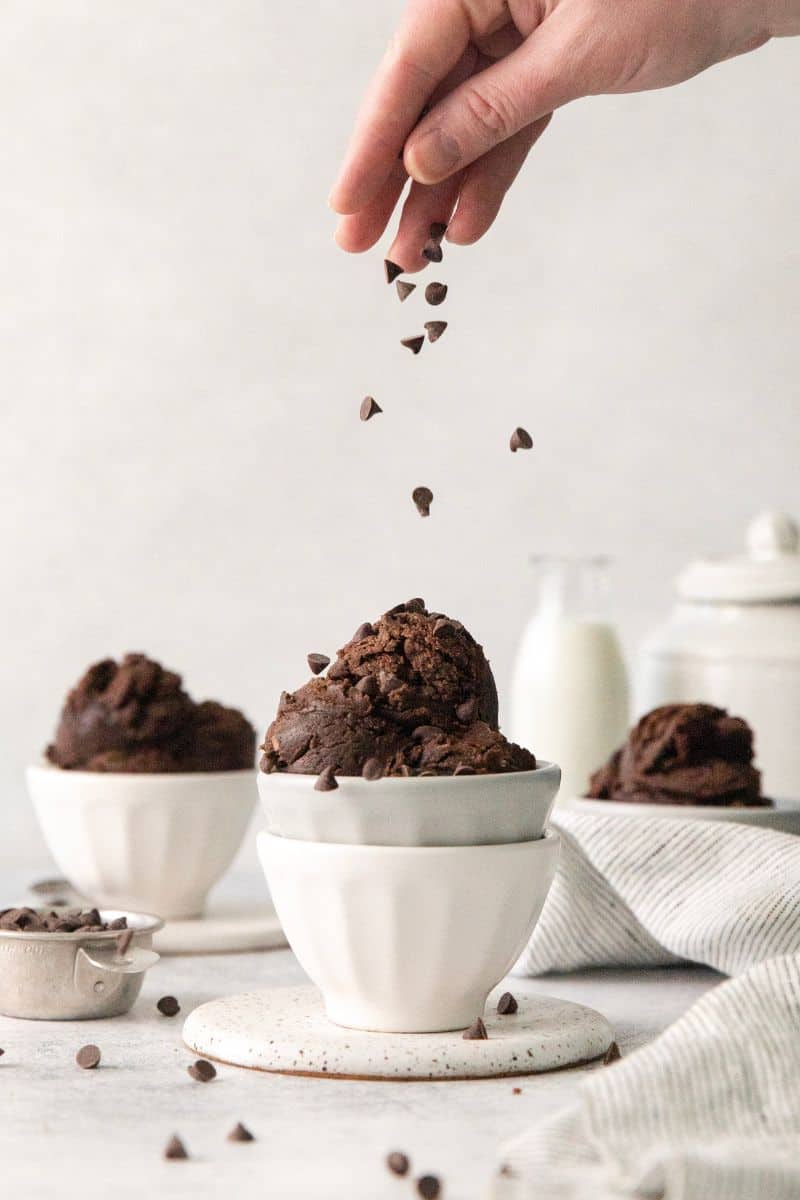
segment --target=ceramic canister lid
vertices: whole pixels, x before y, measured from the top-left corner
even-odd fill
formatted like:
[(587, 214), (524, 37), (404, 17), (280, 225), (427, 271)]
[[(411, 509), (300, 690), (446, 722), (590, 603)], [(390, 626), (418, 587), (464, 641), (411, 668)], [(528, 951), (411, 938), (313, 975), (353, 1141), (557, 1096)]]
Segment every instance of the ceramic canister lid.
[(800, 601), (800, 534), (797, 523), (785, 513), (765, 512), (754, 518), (748, 526), (746, 538), (747, 553), (738, 556), (706, 558), (691, 564), (680, 573), (676, 585), (678, 594), (682, 599), (708, 602), (753, 603)]

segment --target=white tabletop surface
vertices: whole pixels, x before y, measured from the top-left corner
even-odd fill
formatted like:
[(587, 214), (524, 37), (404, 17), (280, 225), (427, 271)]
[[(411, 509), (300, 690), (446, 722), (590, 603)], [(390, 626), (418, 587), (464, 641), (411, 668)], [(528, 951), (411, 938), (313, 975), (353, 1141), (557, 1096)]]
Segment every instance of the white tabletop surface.
[[(91, 1200), (95, 1197), (237, 1198), (393, 1200), (417, 1194), (408, 1182), (390, 1176), (384, 1166), (385, 1153), (396, 1148), (410, 1155), (415, 1172), (435, 1172), (444, 1181), (443, 1200), (464, 1200), (485, 1196), (487, 1182), (497, 1163), (497, 1145), (570, 1104), (583, 1077), (593, 1066), (520, 1079), (425, 1083), (367, 1082), (280, 1076), (221, 1066), (211, 1084), (194, 1083), (185, 1072), (192, 1057), (181, 1042), (182, 1020), (194, 1006), (221, 995), (300, 983), (305, 977), (289, 950), (165, 958), (148, 973), (140, 998), (129, 1016), (97, 1022), (29, 1022), (0, 1017), (1, 1176), (3, 1200)], [(513, 991), (564, 997), (598, 1008), (614, 1026), (623, 1055), (652, 1039), (720, 978), (712, 972), (689, 967), (643, 972), (605, 971), (509, 982)], [(87, 1042), (97, 1043), (104, 1057), (97, 1071), (82, 1071), (74, 1063), (74, 1053)], [(163, 1162), (162, 1149), (172, 1133), (180, 1134), (192, 1156), (189, 1162)], [(167, 992), (178, 997), (183, 1012), (172, 1020), (159, 1015), (154, 1002)], [(253, 1144), (228, 1144), (225, 1134), (239, 1120), (258, 1138)], [(263, 899), (263, 882), (252, 878), (253, 896)]]

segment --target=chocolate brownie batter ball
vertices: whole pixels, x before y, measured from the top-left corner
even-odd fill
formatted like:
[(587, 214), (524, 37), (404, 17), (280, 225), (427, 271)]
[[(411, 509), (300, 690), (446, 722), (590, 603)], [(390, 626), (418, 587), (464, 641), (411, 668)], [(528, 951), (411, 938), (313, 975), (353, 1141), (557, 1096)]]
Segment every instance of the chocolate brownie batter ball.
[(530, 769), (536, 765), (533, 756), (508, 743), (497, 730), (498, 706), (495, 681), (482, 649), (460, 622), (426, 609), (423, 600), (415, 599), (394, 608), (374, 622), (361, 625), (352, 639), (341, 649), (325, 675), (313, 679), (292, 694), (283, 693), (276, 717), (266, 733), (261, 764), (263, 771), (285, 771), (320, 775), (327, 767), (341, 775), (362, 775), (366, 763), (369, 777), (428, 773), (453, 774), (460, 765), (478, 773)]
[(737, 806), (768, 806), (771, 802), (760, 794), (760, 773), (753, 765), (753, 733), (743, 719), (729, 716), (725, 710), (706, 704), (673, 704), (657, 708), (646, 714), (630, 732), (627, 742), (590, 778), (588, 795), (593, 798), (632, 802), (680, 805)]
[(61, 768), (104, 772), (147, 773), (251, 769), (255, 750), (255, 730), (241, 713), (212, 702), (196, 704), (183, 689), (180, 676), (141, 654), (127, 654), (120, 663), (108, 658), (91, 666), (67, 696), (53, 743), (46, 750), (48, 761)]

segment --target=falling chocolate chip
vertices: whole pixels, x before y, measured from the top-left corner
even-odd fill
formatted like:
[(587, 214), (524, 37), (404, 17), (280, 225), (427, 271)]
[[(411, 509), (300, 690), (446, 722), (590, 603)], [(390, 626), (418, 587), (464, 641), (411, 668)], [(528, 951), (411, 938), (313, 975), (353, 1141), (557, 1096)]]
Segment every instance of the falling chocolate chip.
[(474, 720), (477, 704), (475, 698), (470, 698), (457, 706), (456, 711), (456, 716), (460, 722), (468, 724)]
[[(65, 891), (69, 889), (69, 882), (61, 877), (56, 879), (47, 879), (36, 882), (30, 885), (29, 890), (35, 894), (47, 897)], [(56, 904), (57, 900), (50, 903)]]
[(330, 791), (338, 788), (338, 784), (332, 767), (329, 766), (324, 768), (318, 777), (314, 785), (314, 790), (321, 791)]
[(401, 1152), (394, 1151), (387, 1155), (386, 1162), (388, 1169), (394, 1174), (398, 1176), (406, 1176), (410, 1167), (410, 1161), (407, 1155)]
[(231, 1142), (242, 1143), (252, 1142), (255, 1140), (254, 1135), (240, 1122), (237, 1123), (227, 1136), (227, 1140)]
[(430, 507), (433, 500), (433, 494), (431, 490), (423, 485), (415, 488), (412, 494), (412, 499), (421, 517), (429, 517), (430, 513)]
[(438, 1177), (431, 1175), (423, 1175), (416, 1182), (417, 1191), (424, 1200), (436, 1200), (440, 1193), (441, 1189), (441, 1185)]
[(116, 939), (116, 953), (119, 958), (124, 958), (130, 947), (133, 936), (133, 930), (127, 929)]
[(422, 255), (430, 262), (438, 263), (442, 261), (443, 256), (443, 252), (439, 243), (432, 239), (427, 241), (422, 250)]
[(621, 1059), (622, 1055), (619, 1047), (616, 1041), (613, 1041), (605, 1054), (603, 1061), (604, 1065), (609, 1065)]
[(429, 231), (430, 239), (437, 244), (440, 244), (446, 232), (448, 225), (443, 222), (435, 222), (430, 225)]
[(461, 776), (476, 775), (476, 770), (467, 764), (459, 763), (454, 771), (454, 776)]
[(309, 668), (314, 675), (319, 675), (330, 663), (330, 658), (324, 654), (314, 652), (307, 654), (307, 661)]
[(369, 420), (375, 415), (382, 413), (382, 409), (377, 403), (372, 396), (365, 396), (360, 405), (359, 414), (361, 421), (365, 422)]
[(88, 1044), (79, 1049), (75, 1057), (75, 1060), (78, 1066), (86, 1070), (95, 1069), (101, 1061), (101, 1051), (95, 1044)]
[(401, 345), (411, 350), (414, 355), (418, 355), (424, 342), (424, 335), (419, 335), (408, 338), (401, 339)]
[(365, 762), (362, 769), (362, 774), (363, 778), (369, 781), (375, 781), (382, 778), (383, 774), (383, 768), (378, 758), (370, 757)]
[(371, 635), (375, 632), (373, 625), (368, 622), (364, 622), (357, 629), (351, 640), (354, 642), (358, 642)]
[(533, 442), (530, 434), (523, 427), (517, 427), (512, 434), (509, 443), (511, 451), (515, 452), (520, 449), (528, 449), (532, 448)]
[(447, 295), (448, 289), (447, 285), (440, 282), (431, 282), (426, 286), (425, 293), (425, 298), (427, 302), (433, 306), (438, 306), (444, 301)]
[(180, 1012), (180, 1006), (178, 1000), (173, 995), (166, 995), (159, 999), (156, 1006), (159, 1012), (166, 1017), (173, 1017)]
[(199, 1059), (187, 1068), (188, 1074), (195, 1080), (199, 1082), (206, 1083), (212, 1080), (216, 1077), (216, 1070), (211, 1063), (203, 1059)]
[(482, 1018), (478, 1017), (462, 1034), (463, 1040), (488, 1040), (488, 1034)]
[(447, 322), (441, 321), (430, 321), (425, 323), (425, 328), (428, 335), (429, 342), (434, 343), (442, 336), (447, 327)]
[(164, 1151), (164, 1158), (170, 1160), (186, 1160), (190, 1157), (182, 1141), (177, 1135), (173, 1135), (167, 1144)]
[(386, 259), (384, 261), (384, 266), (386, 282), (390, 284), (402, 273), (403, 269), (402, 267), (390, 260)]
[(397, 280), (395, 285), (400, 301), (404, 302), (415, 289), (418, 285), (401, 280)]

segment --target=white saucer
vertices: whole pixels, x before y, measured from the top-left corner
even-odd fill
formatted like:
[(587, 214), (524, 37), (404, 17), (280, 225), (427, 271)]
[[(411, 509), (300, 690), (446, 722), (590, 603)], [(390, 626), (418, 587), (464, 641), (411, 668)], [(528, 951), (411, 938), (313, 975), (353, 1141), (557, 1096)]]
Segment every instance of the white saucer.
[(274, 910), (270, 907), (254, 908), (239, 901), (221, 899), (216, 902), (212, 897), (207, 914), (193, 919), (168, 921), (163, 929), (153, 938), (154, 950), (163, 955), (245, 952), (287, 946), (286, 939)]
[(460, 1032), (409, 1034), (365, 1032), (337, 1026), (326, 1018), (320, 994), (314, 987), (303, 986), (248, 993), (211, 1001), (194, 1010), (184, 1023), (183, 1040), (193, 1052), (228, 1064), (270, 1072), (346, 1078), (397, 1080), (461, 1079), (541, 1073), (590, 1061), (606, 1053), (613, 1039), (613, 1030), (602, 1015), (584, 1006), (542, 995), (517, 995), (519, 1010), (514, 1016), (496, 1016), (496, 1003), (503, 985), (489, 997), (484, 1018), (489, 1036), (487, 1040), (464, 1040)]
[(756, 825), (794, 834), (800, 834), (800, 801), (776, 800), (772, 807), (726, 807), (632, 803), (581, 797), (576, 797), (562, 803), (564, 810), (592, 815), (654, 817), (677, 819), (724, 821)]

